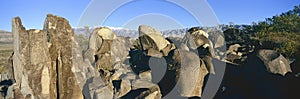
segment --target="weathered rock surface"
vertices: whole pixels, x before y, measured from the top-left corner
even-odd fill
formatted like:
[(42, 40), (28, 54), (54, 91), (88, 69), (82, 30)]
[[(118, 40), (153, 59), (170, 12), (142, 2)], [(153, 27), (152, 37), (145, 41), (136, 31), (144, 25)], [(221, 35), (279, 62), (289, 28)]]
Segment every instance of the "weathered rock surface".
[(196, 54), (194, 53), (182, 50), (178, 50), (181, 56), (180, 55), (181, 59), (180, 63), (181, 65), (179, 72), (180, 71), (178, 80), (180, 95), (184, 97), (192, 97), (196, 96), (201, 97), (202, 93), (202, 89), (204, 82), (204, 78), (208, 73), (208, 71), (205, 65), (204, 61), (200, 60)]
[(209, 73), (215, 74), (214, 66), (213, 65), (211, 59), (215, 55), (214, 52), (212, 45), (212, 43), (209, 39), (208, 37), (209, 35), (205, 32), (204, 31), (199, 29), (198, 27), (194, 27), (194, 28), (189, 29), (182, 41), (183, 43), (187, 45), (191, 52), (192, 51), (193, 51), (198, 54), (199, 57), (204, 60), (206, 66), (209, 71)]
[[(135, 42), (133, 46), (133, 49), (137, 49), (145, 51), (147, 51), (147, 54), (150, 56), (159, 57), (166, 56), (167, 53), (171, 50), (175, 48), (175, 45), (170, 45), (170, 42), (164, 38), (160, 32), (153, 28), (149, 26), (144, 25), (140, 25), (142, 26), (139, 26), (139, 37)], [(163, 50), (164, 50), (163, 53), (161, 53), (159, 52)]]
[[(38, 98), (49, 98), (50, 96), (49, 92), (50, 90), (50, 77), (49, 70), (51, 62), (50, 59), (47, 43), (46, 33), (45, 31), (35, 30), (25, 30), (25, 29), (22, 25), (20, 18), (19, 19), (18, 17), (13, 19), (13, 29), (12, 29), (14, 37), (14, 47), (13, 66), (16, 83), (15, 87), (20, 87), (18, 95), (19, 94), (20, 94), (25, 97)], [(39, 57), (36, 56), (43, 56), (43, 58)]]
[(82, 99), (83, 97), (80, 89), (76, 80), (75, 74), (72, 71), (73, 66), (72, 55), (72, 43), (74, 39), (73, 36), (74, 34), (71, 27), (68, 23), (68, 21), (63, 18), (49, 14), (46, 19), (44, 26), (44, 30), (26, 30), (22, 25), (20, 18), (14, 18), (12, 24), (13, 22), (14, 45), (13, 65), (14, 73), (14, 78), (16, 82), (13, 86), (11, 86), (14, 90), (15, 96), (9, 98), (17, 98), (18, 96), (26, 98), (38, 99), (43, 98), (67, 98)]
[(224, 47), (226, 43), (225, 40), (223, 33), (220, 31), (208, 31), (207, 34), (208, 32), (209, 36), (208, 38), (212, 41), (213, 45), (213, 48), (220, 48)]
[(267, 69), (270, 73), (279, 74), (284, 76), (286, 73), (291, 72), (292, 72), (291, 69), (290, 64), (289, 66), (289, 61), (286, 59), (279, 53), (275, 51), (271, 50), (260, 50), (258, 53), (258, 57), (263, 61)]
[(44, 29), (47, 33), (48, 37), (48, 40), (51, 45), (49, 48), (50, 58), (51, 58), (50, 77), (50, 98), (68, 98), (81, 99), (83, 98), (80, 87), (79, 86), (76, 80), (75, 74), (72, 70), (74, 64), (75, 64), (72, 59), (73, 58), (72, 53), (72, 47), (74, 40), (74, 33), (72, 29), (67, 20), (61, 17), (56, 16), (49, 14), (46, 19), (45, 23), (44, 24)]

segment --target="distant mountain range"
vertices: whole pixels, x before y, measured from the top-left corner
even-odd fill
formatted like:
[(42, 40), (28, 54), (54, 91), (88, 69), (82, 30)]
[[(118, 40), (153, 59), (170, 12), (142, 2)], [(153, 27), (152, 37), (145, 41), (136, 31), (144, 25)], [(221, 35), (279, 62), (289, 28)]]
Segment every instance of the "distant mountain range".
[[(113, 30), (118, 36), (122, 36), (127, 37), (136, 38), (140, 35), (138, 35), (138, 30), (128, 29), (120, 27), (107, 27)], [(182, 29), (177, 29), (161, 31), (161, 32), (164, 37), (182, 37), (184, 36), (186, 32), (189, 28), (184, 28)], [(0, 43), (3, 44), (8, 44), (13, 42), (13, 40), (12, 33), (8, 31), (2, 30), (0, 30)], [(228, 28), (228, 25), (218, 25), (220, 26), (210, 27), (200, 27), (204, 30), (209, 33), (210, 32), (222, 32)], [(81, 34), (85, 35), (87, 34), (85, 34), (87, 30), (86, 31), (85, 27), (76, 27), (72, 29), (74, 30), (74, 31), (77, 35)], [(234, 28), (242, 29), (247, 25), (234, 25)], [(90, 33), (96, 28), (101, 26), (98, 26), (94, 27), (90, 27), (88, 31)], [(88, 37), (89, 35), (89, 34), (87, 35)]]
[[(138, 30), (128, 29), (120, 27), (107, 27), (113, 30), (118, 36), (122, 36), (126, 37), (137, 38), (138, 36)], [(177, 29), (161, 31), (162, 35), (165, 37), (182, 37), (184, 36), (186, 32), (189, 28), (183, 28), (181, 29)], [(210, 32), (222, 32), (228, 28), (230, 26), (228, 25), (218, 25), (220, 26), (210, 27), (200, 27), (204, 30), (209, 33)], [(98, 27), (90, 27), (89, 30), (85, 30), (87, 29), (84, 27), (79, 27), (73, 28), (74, 32), (77, 34), (84, 34), (85, 36), (86, 31), (88, 31), (90, 33), (96, 28), (101, 26), (96, 26)], [(246, 25), (235, 25), (232, 27), (239, 29), (243, 29)]]

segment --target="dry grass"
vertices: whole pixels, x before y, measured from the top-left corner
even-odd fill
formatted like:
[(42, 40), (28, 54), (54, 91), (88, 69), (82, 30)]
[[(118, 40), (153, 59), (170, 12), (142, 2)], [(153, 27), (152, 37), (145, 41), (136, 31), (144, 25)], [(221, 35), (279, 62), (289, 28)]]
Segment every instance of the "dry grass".
[(4, 70), (5, 72), (5, 68), (8, 64), (8, 60), (11, 55), (13, 51), (13, 48), (11, 44), (0, 44), (0, 72), (1, 74)]

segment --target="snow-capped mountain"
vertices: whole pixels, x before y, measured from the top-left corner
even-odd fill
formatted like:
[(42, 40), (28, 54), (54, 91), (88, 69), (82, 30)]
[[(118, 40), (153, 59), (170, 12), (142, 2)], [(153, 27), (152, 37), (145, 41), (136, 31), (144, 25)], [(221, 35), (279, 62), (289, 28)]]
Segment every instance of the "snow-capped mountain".
[[(119, 36), (129, 37), (133, 38), (137, 38), (139, 36), (138, 34), (138, 30), (130, 29), (119, 27), (113, 27), (105, 26), (109, 28)], [(161, 31), (162, 35), (165, 37), (182, 37), (184, 36), (186, 32), (189, 28), (184, 28), (182, 29), (177, 29)], [(88, 36), (95, 28), (100, 27), (102, 26), (96, 26), (94, 27), (88, 27), (90, 28), (83, 27), (79, 27), (73, 28), (74, 32), (78, 35), (79, 34), (87, 35)], [(221, 26), (211, 27), (201, 27), (203, 30), (209, 33), (210, 32), (223, 32), (225, 25)], [(87, 33), (89, 34), (86, 34)]]

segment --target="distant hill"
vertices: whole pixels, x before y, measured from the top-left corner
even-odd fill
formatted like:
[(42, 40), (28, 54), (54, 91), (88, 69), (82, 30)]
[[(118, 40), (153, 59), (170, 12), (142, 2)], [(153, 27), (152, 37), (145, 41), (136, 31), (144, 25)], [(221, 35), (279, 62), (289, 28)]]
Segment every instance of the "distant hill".
[(12, 33), (7, 31), (1, 30), (0, 31), (0, 44), (12, 44), (13, 42), (13, 38)]

